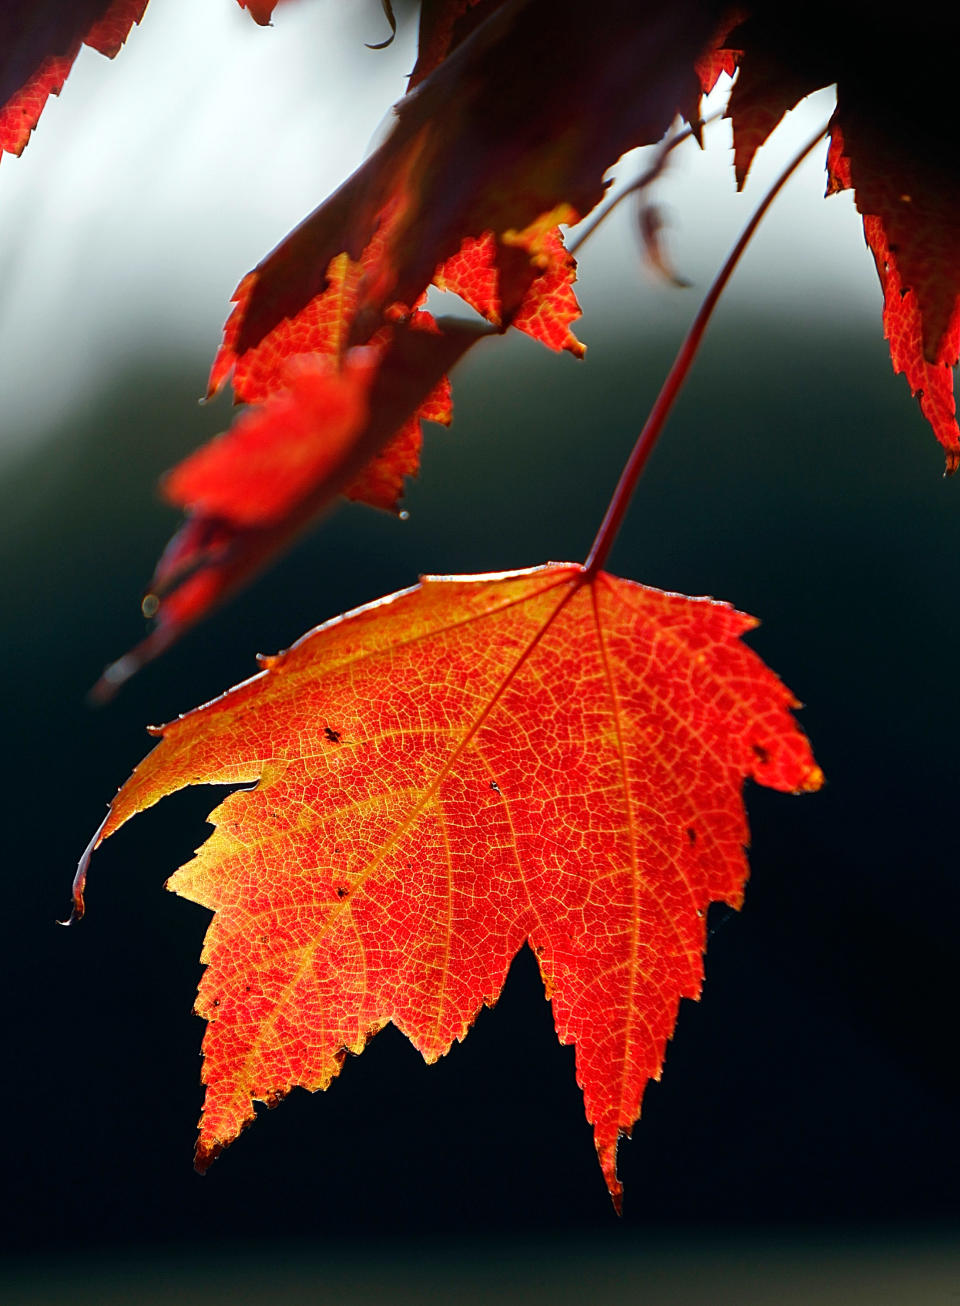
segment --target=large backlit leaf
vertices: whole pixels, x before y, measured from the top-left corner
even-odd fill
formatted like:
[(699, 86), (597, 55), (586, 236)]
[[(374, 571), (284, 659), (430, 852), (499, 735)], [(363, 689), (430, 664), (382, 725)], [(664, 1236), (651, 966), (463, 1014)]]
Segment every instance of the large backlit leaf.
[[(660, 592), (567, 564), (497, 575), (435, 579), (319, 627), (245, 683), (157, 732), (163, 739), (121, 789), (93, 846), (168, 793), (198, 783), (245, 784), (213, 812), (214, 833), (169, 887), (212, 910), (197, 1011), (209, 1022), (204, 1042), (206, 1096), (197, 1154), (201, 1169), (253, 1119), (255, 1100), (274, 1102), (295, 1087), (324, 1088), (373, 1033), (392, 1021), (431, 1062), (465, 1036), (480, 1007), (496, 1002), (512, 959), (527, 941), (537, 956), (561, 1041), (575, 1044), (577, 1072), (606, 1184), (619, 1205), (616, 1146), (638, 1117), (645, 1084), (658, 1076), (681, 998), (700, 995), (707, 907), (714, 901), (741, 904), (748, 837), (741, 792), (746, 777), (787, 792), (816, 789), (822, 777), (791, 714), (792, 695), (739, 638), (756, 623), (722, 603)], [(76, 891), (81, 912), (85, 862)]]

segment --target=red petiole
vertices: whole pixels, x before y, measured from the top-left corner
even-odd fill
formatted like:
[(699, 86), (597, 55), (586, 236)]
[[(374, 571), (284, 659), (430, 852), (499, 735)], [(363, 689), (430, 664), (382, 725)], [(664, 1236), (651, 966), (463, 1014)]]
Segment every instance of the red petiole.
[(584, 566), (585, 578), (591, 579), (604, 564), (621, 525), (635, 488), (689, 372), (717, 303), (740, 259), (767, 210), (781, 189), (801, 163), (824, 138), (827, 130), (825, 126), (806, 144), (781, 173), (764, 196), (726, 260), (701, 305), (623, 470)]

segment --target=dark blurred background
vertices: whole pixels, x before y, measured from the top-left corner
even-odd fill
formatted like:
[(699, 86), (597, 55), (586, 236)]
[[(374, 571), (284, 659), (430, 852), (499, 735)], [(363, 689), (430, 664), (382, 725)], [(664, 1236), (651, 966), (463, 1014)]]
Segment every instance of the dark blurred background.
[[(216, 337), (183, 347), (172, 334), (103, 344), (103, 366), (66, 409), (10, 443), (0, 464), (0, 608), (6, 671), (5, 1147), (3, 1218), (5, 1300), (292, 1301), (573, 1300), (942, 1302), (958, 1296), (955, 927), (960, 900), (955, 851), (957, 704), (954, 667), (960, 619), (955, 577), (960, 485), (941, 479), (942, 458), (904, 383), (891, 375), (869, 259), (851, 221), (843, 231), (851, 279), (843, 282), (785, 198), (717, 319), (610, 561), (612, 571), (657, 586), (727, 599), (764, 620), (751, 643), (808, 705), (801, 716), (829, 781), (821, 795), (797, 800), (749, 787), (752, 877), (743, 913), (713, 908), (704, 1001), (684, 1004), (662, 1082), (649, 1088), (634, 1139), (621, 1148), (625, 1216), (612, 1216), (574, 1079), (572, 1051), (557, 1044), (532, 955), (519, 955), (501, 1001), (448, 1057), (429, 1069), (396, 1031), (386, 1029), (323, 1096), (296, 1092), (199, 1178), (191, 1169), (202, 1025), (190, 1014), (206, 913), (162, 891), (163, 880), (204, 838), (213, 791), (184, 792), (141, 817), (96, 855), (83, 927), (61, 931), (74, 863), (113, 793), (149, 745), (143, 725), (172, 717), (251, 673), (254, 653), (282, 648), (315, 622), (411, 583), (418, 572), (485, 571), (581, 557), (698, 297), (645, 280), (628, 215), (583, 266), (585, 363), (554, 357), (524, 339), (490, 342), (455, 375), (456, 425), (428, 432), (422, 479), (410, 487), (406, 523), (352, 505), (337, 508), (278, 566), (98, 712), (83, 697), (105, 663), (140, 637), (139, 593), (176, 519), (151, 490), (159, 472), (230, 420), (229, 405), (196, 406)], [(714, 211), (712, 195), (681, 214), (677, 259), (701, 287), (746, 209)], [(24, 406), (25, 374), (3, 380)], [(704, 183), (681, 178), (668, 199)]]

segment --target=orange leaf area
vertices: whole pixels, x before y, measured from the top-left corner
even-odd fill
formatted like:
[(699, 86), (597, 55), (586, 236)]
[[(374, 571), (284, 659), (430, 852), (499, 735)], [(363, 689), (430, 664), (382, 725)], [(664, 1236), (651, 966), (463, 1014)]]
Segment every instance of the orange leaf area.
[(3, 101), (0, 105), (0, 151), (21, 155), (50, 95), (59, 94), (83, 43), (112, 58), (119, 52), (133, 25), (140, 22), (148, 0), (79, 0), (72, 5), (38, 6), (34, 0), (13, 0), (0, 16), (0, 69)]
[[(739, 637), (756, 623), (723, 603), (668, 594), (567, 563), (524, 571), (463, 578), (434, 578), (321, 626), (220, 698), (155, 731), (163, 740), (122, 787), (92, 848), (136, 814), (185, 785), (257, 783), (230, 795), (211, 815), (214, 833), (168, 887), (214, 912), (205, 943), (197, 1012), (208, 1022), (204, 1043), (206, 1093), (197, 1152), (201, 1170), (254, 1118), (254, 1100), (273, 1103), (297, 1086), (324, 1089), (375, 1032), (392, 1021), (431, 1062), (463, 1039), (482, 1006), (496, 1003), (513, 957), (526, 941), (536, 953), (561, 1042), (575, 1045), (577, 1074), (606, 1184), (618, 1207), (617, 1144), (637, 1119), (646, 1082), (658, 1076), (681, 998), (700, 995), (708, 904), (742, 902), (748, 833), (741, 792), (745, 777), (784, 791), (816, 790), (823, 778), (791, 713), (793, 696)], [(85, 858), (76, 887), (81, 914)]]
[[(582, 357), (586, 349), (571, 331), (572, 324), (582, 315), (573, 287), (576, 280), (576, 261), (566, 249), (558, 224), (575, 224), (579, 214), (566, 203), (545, 214), (522, 231), (507, 229), (498, 238), (489, 230), (478, 238), (465, 238), (459, 251), (433, 273), (433, 285), (457, 294), (494, 326), (511, 325), (548, 347)], [(514, 251), (526, 257), (512, 257)]]

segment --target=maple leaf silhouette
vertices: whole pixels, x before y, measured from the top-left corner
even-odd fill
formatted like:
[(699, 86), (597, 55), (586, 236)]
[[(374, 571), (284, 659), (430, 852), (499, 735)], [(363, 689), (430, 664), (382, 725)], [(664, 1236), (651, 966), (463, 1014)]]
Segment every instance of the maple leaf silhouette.
[[(258, 782), (228, 797), (211, 816), (216, 831), (168, 887), (212, 910), (197, 1011), (209, 1022), (204, 1042), (206, 1096), (196, 1156), (201, 1169), (253, 1119), (253, 1100), (275, 1102), (296, 1086), (324, 1089), (373, 1033), (392, 1021), (431, 1062), (465, 1036), (481, 1006), (496, 1003), (512, 959), (527, 940), (537, 955), (560, 1040), (575, 1045), (577, 1072), (606, 1184), (618, 1207), (617, 1144), (639, 1115), (644, 1085), (659, 1072), (681, 998), (700, 995), (707, 906), (714, 900), (740, 906), (747, 871), (743, 779), (786, 791), (815, 790), (823, 779), (790, 712), (797, 702), (739, 637), (756, 622), (724, 604), (659, 592), (579, 566), (556, 564), (527, 571), (465, 578), (433, 579), (319, 627), (282, 655), (262, 660), (261, 674), (157, 732), (163, 739), (120, 790), (90, 851), (134, 815), (187, 784)], [(75, 891), (81, 915), (85, 857)]]
[(946, 31), (918, 9), (898, 23), (896, 69), (892, 84), (877, 73), (889, 63), (889, 30), (867, 23), (860, 6), (814, 4), (797, 11), (778, 5), (741, 6), (728, 22), (733, 28), (718, 39), (716, 51), (699, 66), (703, 90), (711, 89), (721, 71), (739, 70), (726, 110), (733, 123), (737, 184), (744, 185), (754, 155), (787, 111), (811, 91), (836, 84), (838, 105), (831, 126), (827, 194), (852, 188), (884, 295), (883, 323), (894, 369), (905, 376), (946, 455), (946, 472), (953, 473), (960, 464), (960, 429), (957, 424), (953, 372), (960, 355), (960, 190), (953, 137), (955, 20)]

